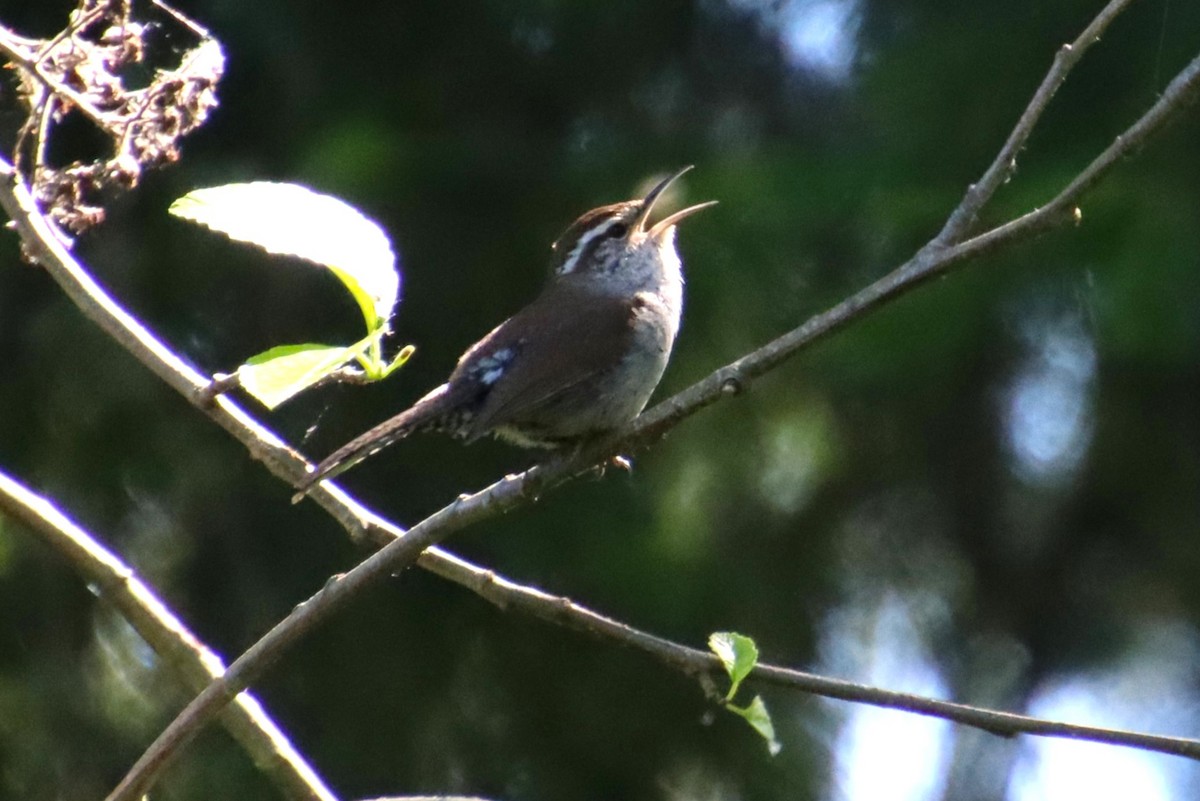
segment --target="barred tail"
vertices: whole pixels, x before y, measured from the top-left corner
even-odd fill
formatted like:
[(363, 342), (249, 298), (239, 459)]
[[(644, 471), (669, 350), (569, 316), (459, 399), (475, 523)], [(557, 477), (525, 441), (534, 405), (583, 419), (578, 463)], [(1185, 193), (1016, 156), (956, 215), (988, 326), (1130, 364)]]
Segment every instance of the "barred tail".
[(302, 479), (292, 500), (297, 503), (319, 482), (339, 475), (392, 444), (415, 432), (435, 427), (442, 416), (442, 399), (448, 387), (444, 385), (426, 395), (410, 408), (376, 426), (339, 448), (319, 463), (314, 470)]

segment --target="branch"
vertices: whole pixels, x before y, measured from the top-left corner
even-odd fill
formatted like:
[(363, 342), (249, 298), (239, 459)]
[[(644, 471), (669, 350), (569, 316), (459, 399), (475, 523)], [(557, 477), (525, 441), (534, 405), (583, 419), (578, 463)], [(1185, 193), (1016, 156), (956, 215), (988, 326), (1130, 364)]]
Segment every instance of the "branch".
[(415, 562), (421, 552), (463, 528), (523, 505), (546, 489), (595, 463), (597, 448), (592, 448), (575, 458), (533, 468), (520, 475), (508, 476), (476, 494), (464, 495), (410, 529), (349, 571), (332, 577), (314, 596), (303, 602), (232, 663), (224, 675), (205, 688), (156, 739), (109, 796), (109, 801), (138, 798), (166, 765), (228, 701), (255, 680), (294, 643), (365, 590)]
[[(1023, 734), (1066, 738), (1132, 747), (1200, 760), (1200, 740), (1065, 723), (892, 691), (779, 666), (759, 663), (749, 677), (758, 682), (837, 699), (906, 711), (948, 720), (1007, 737)], [(653, 635), (590, 609), (565, 597), (552, 595), (510, 581), (489, 571), (450, 556), (424, 566), (441, 576), (462, 584), (503, 610), (516, 609), (535, 618), (588, 634), (598, 639), (631, 647), (649, 654), (669, 666), (693, 677), (724, 676), (724, 669), (714, 654)]]
[[(86, 317), (168, 385), (189, 400), (246, 447), (252, 457), (264, 463), (273, 474), (293, 485), (305, 474), (305, 459), (229, 398), (223, 395), (213, 398), (209, 388), (212, 382), (193, 369), (107, 294), (62, 242), (55, 228), (38, 209), (35, 201), (11, 164), (0, 157), (0, 205), (13, 221), (28, 257), (43, 266)], [(311, 495), (354, 536), (372, 525), (400, 536), (404, 532), (358, 504), (341, 490), (315, 490)]]
[[(65, 515), (48, 499), (35, 493), (0, 471), (0, 511), (21, 523), (55, 550), (61, 553), (90, 585), (98, 589), (98, 595), (122, 615), (180, 681), (193, 692), (200, 692), (226, 670), (221, 658), (200, 641), (131, 568)], [(329, 789), (251, 693), (243, 691), (221, 715), (223, 726), (292, 801), (337, 801), (337, 796)], [(392, 796), (371, 801), (488, 801), (477, 797), (443, 796)]]
[[(197, 639), (146, 583), (136, 576), (132, 569), (64, 515), (52, 503), (0, 472), (0, 510), (25, 524), (37, 536), (68, 559), (83, 578), (123, 616), (181, 682), (193, 692), (199, 692), (224, 673), (222, 660)], [(222, 724), (290, 799), (297, 801), (338, 801), (252, 694), (242, 692), (222, 714)]]
[(1051, 67), (999, 153), (979, 181), (971, 185), (961, 203), (949, 216), (945, 225), (931, 244), (942, 247), (957, 243), (976, 220), (980, 211), (1015, 171), (1017, 155), (1024, 146), (1045, 109), (1074, 66), (1132, 0), (1112, 0), (1072, 43), (1063, 45), (1057, 54)]
[(683, 419), (725, 396), (742, 392), (750, 380), (772, 370), (794, 354), (837, 331), (876, 308), (967, 261), (1024, 242), (1064, 222), (1082, 220), (1082, 214), (1075, 203), (1114, 168), (1200, 95), (1200, 54), (1174, 78), (1155, 104), (1138, 120), (1115, 140), (1046, 205), (958, 244), (944, 247), (931, 242), (905, 263), (827, 311), (814, 316), (799, 327), (727, 365), (639, 416), (627, 440), (641, 446), (658, 439)]

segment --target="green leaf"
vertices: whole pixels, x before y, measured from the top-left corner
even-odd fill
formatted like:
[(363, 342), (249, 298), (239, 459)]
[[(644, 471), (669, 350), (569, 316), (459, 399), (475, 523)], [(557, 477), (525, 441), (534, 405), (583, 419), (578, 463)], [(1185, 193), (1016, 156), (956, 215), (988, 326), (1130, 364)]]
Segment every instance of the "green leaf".
[(235, 240), (254, 244), (272, 253), (294, 256), (327, 267), (342, 281), (360, 306), (369, 333), (383, 327), (392, 315), (399, 295), (399, 278), (390, 241), (379, 225), (345, 202), (296, 184), (251, 181), (195, 190), (172, 202), (170, 213), (225, 234)]
[(726, 706), (729, 710), (746, 720), (749, 724), (766, 742), (769, 753), (774, 756), (780, 752), (782, 747), (776, 736), (772, 720), (766, 707), (760, 696), (756, 696), (748, 706), (743, 708), (732, 705)]
[(357, 356), (360, 346), (332, 346), (316, 344), (300, 344), (274, 347), (251, 358), (238, 369), (237, 373), (241, 386), (268, 408), (272, 410), (299, 392), (315, 383)]
[(406, 345), (396, 356), (391, 363), (382, 369), (380, 377), (382, 379), (388, 377), (392, 372), (405, 364), (415, 352), (416, 348), (412, 345)]
[(758, 648), (751, 638), (732, 632), (714, 632), (709, 639), (709, 647), (722, 663), (731, 679), (731, 687), (726, 697), (728, 701), (733, 698), (741, 682), (752, 670), (758, 659)]

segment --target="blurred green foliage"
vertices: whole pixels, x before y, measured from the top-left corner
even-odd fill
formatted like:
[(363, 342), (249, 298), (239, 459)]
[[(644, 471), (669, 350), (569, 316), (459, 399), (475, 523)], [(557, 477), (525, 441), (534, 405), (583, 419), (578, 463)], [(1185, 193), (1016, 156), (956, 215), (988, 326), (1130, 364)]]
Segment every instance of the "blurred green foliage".
[[(278, 410), (268, 424), (313, 456), (323, 455), (442, 381), (461, 350), (534, 295), (545, 276), (550, 241), (582, 210), (631, 196), (644, 179), (693, 162), (686, 199), (722, 201), (679, 231), (688, 279), (685, 324), (659, 398), (824, 309), (905, 259), (930, 236), (1000, 146), (1060, 45), (1083, 29), (1100, 2), (735, 2), (195, 2), (182, 4), (223, 41), (230, 60), (220, 108), (175, 165), (120, 202), (76, 250), (118, 299), (202, 370), (220, 372), (281, 341), (354, 341), (360, 316), (329, 275), (297, 265), (290, 272), (166, 215), (169, 202), (194, 187), (249, 180), (293, 180), (345, 198), (386, 226), (405, 276), (395, 341), (419, 346), (410, 365), (379, 387), (321, 389)], [(906, 631), (936, 680), (908, 687), (1021, 711), (1049, 684), (1131, 663), (1146, 631), (1198, 637), (1200, 581), (1200, 118), (1193, 111), (1085, 199), (1082, 221), (925, 286), (682, 425), (626, 474), (561, 487), (531, 508), (457, 535), (450, 547), (512, 578), (572, 597), (648, 630), (701, 647), (716, 629), (752, 635), (768, 661), (905, 685), (865, 669)], [(411, 570), (306, 640), (260, 687), (266, 704), (322, 774), (343, 796), (459, 792), (509, 799), (835, 798), (846, 789), (848, 707), (765, 690), (784, 751), (774, 760), (740, 721), (713, 713), (694, 683), (635, 653), (495, 609), (464, 590)], [(289, 490), (86, 321), (42, 272), (20, 265), (14, 235), (0, 237), (0, 466), (45, 493), (134, 565), (209, 645), (231, 659), (326, 579), (364, 556), (314, 504), (288, 505)], [(0, 798), (97, 797), (109, 789), (184, 700), (172, 681), (56, 558), (18, 526), (0, 520)], [(1135, 3), (1069, 78), (984, 220), (994, 223), (1044, 202), (1142, 111), (1200, 45), (1200, 3)], [(346, 476), (346, 485), (394, 519), (411, 524), (456, 496), (529, 464), (532, 456), (493, 442), (471, 447), (428, 436), (401, 444)], [(168, 775), (155, 798), (277, 798), (229, 738), (209, 732)], [(1021, 754), (1009, 743), (952, 729), (932, 785), (951, 798), (1002, 798)], [(70, 4), (42, 3), (0, 12), (4, 22), (31, 34), (55, 30)], [(1196, 734), (1200, 719), (1162, 721), (1149, 713), (1126, 723)], [(840, 7), (850, 13), (813, 44), (812, 13)], [(1198, 708), (1194, 685), (1177, 705)]]

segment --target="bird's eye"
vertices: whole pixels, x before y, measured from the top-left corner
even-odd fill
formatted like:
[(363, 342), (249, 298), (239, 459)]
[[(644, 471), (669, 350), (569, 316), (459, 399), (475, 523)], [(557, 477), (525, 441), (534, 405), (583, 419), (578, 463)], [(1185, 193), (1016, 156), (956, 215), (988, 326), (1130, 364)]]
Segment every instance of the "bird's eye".
[(625, 236), (628, 230), (628, 224), (621, 222), (616, 222), (609, 226), (606, 232), (607, 237), (616, 238)]

